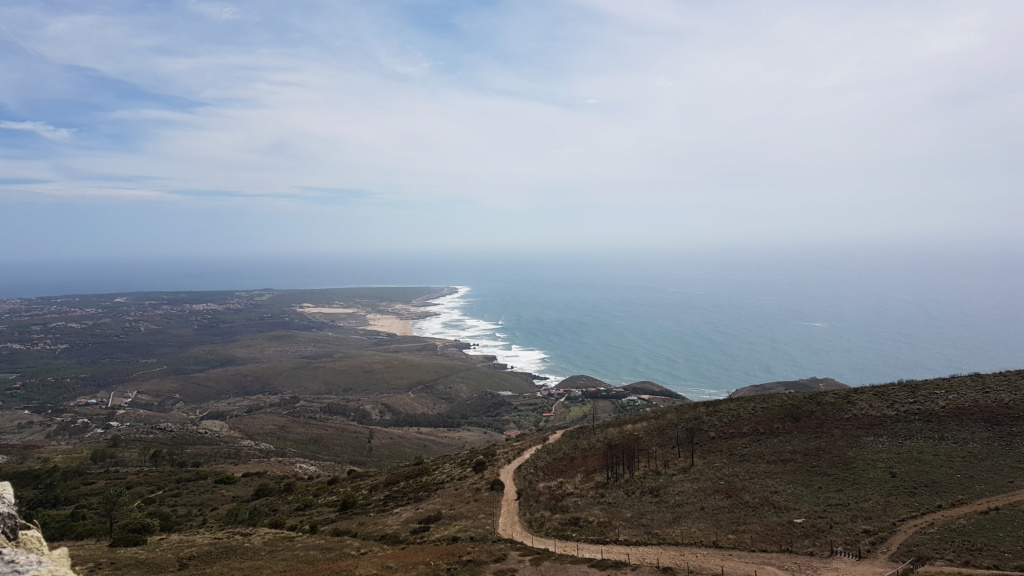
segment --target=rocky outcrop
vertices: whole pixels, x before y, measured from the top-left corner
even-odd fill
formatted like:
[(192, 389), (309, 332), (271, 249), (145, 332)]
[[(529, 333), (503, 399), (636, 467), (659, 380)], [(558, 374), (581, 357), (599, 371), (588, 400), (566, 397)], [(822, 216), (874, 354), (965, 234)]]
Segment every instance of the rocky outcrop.
[(779, 381), (750, 386), (738, 389), (729, 395), (729, 398), (734, 398), (770, 394), (802, 392), (810, 392), (828, 390), (833, 390), (849, 388), (849, 386), (830, 378), (822, 378), (813, 377), (794, 381)]
[(574, 389), (601, 388), (613, 388), (610, 384), (593, 377), (585, 375), (574, 375), (563, 380), (554, 388), (559, 390)]
[(651, 381), (639, 381), (620, 387), (624, 390), (632, 394), (639, 395), (659, 396), (692, 402), (691, 400), (663, 386)]
[(51, 551), (38, 528), (23, 521), (17, 514), (13, 488), (9, 482), (0, 482), (0, 576), (75, 576), (67, 549), (61, 548)]

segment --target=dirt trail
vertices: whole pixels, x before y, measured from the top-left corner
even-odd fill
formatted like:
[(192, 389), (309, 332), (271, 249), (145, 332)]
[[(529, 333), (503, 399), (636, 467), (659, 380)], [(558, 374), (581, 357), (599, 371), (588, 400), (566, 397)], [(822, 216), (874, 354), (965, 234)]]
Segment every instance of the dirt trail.
[(958, 517), (980, 512), (996, 506), (1001, 506), (1024, 501), (1024, 490), (1009, 493), (983, 499), (961, 506), (940, 511), (911, 520), (899, 526), (892, 537), (880, 546), (876, 556), (887, 559), (908, 539), (915, 533), (932, 524)]
[[(932, 522), (983, 510), (988, 507), (1024, 500), (1024, 491), (998, 496), (926, 516), (904, 524), (875, 556), (858, 561), (839, 557), (821, 558), (779, 553), (762, 553), (681, 546), (640, 546), (600, 545), (539, 537), (528, 532), (522, 524), (514, 476), (516, 470), (543, 445), (538, 445), (529, 449), (499, 472), (505, 487), (498, 526), (499, 535), (536, 548), (585, 558), (618, 560), (634, 564), (652, 565), (729, 575), (786, 576), (885, 576), (900, 565), (889, 560), (891, 553), (912, 534)], [(565, 430), (559, 430), (550, 436), (546, 442), (556, 442)]]

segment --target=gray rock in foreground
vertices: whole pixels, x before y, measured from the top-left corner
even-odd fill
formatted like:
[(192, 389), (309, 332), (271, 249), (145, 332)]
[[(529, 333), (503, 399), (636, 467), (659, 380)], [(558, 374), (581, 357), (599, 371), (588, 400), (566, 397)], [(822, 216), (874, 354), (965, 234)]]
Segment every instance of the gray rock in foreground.
[(18, 516), (15, 501), (13, 487), (9, 482), (0, 482), (0, 576), (75, 576), (75, 572), (71, 569), (71, 561), (66, 547), (51, 551), (41, 533), (36, 527), (26, 523)]

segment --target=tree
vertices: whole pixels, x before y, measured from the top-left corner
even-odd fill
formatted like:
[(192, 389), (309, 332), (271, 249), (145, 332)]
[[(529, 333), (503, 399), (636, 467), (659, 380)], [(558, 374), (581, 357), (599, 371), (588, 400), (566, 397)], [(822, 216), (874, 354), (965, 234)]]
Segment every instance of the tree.
[(127, 502), (127, 490), (123, 487), (116, 487), (108, 489), (103, 495), (100, 504), (100, 510), (103, 516), (107, 519), (108, 525), (108, 539), (113, 539), (114, 528), (118, 514)]
[(167, 452), (163, 449), (154, 449), (149, 458), (149, 459), (153, 464), (155, 468), (160, 468), (163, 463), (167, 457)]

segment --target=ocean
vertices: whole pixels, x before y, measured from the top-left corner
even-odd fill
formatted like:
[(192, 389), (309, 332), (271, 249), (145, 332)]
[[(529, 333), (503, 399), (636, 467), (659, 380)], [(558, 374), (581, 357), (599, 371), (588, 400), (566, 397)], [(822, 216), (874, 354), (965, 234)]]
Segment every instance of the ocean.
[(547, 377), (549, 383), (574, 374), (588, 374), (616, 385), (650, 379), (695, 400), (725, 397), (736, 388), (765, 382), (827, 376), (853, 386), (1024, 367), (1024, 260), (1019, 251), (876, 250), (773, 253), (769, 252), (545, 255), (333, 256), (247, 260), (112, 261), (14, 264), (0, 265), (0, 298), (145, 290), (197, 290), (389, 285), (459, 286), (459, 293), (437, 300), (434, 317), (414, 323), (416, 334), (472, 342), (476, 353), (492, 354), (517, 369)]

